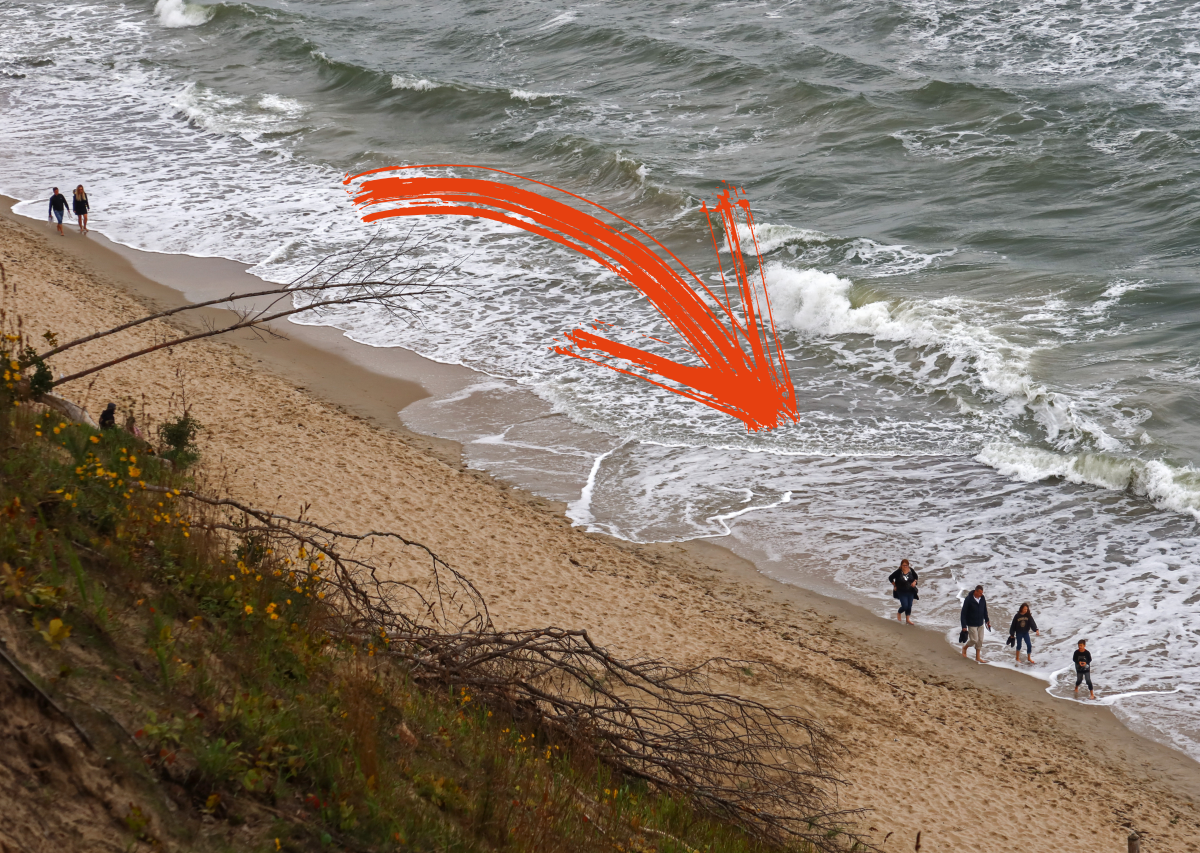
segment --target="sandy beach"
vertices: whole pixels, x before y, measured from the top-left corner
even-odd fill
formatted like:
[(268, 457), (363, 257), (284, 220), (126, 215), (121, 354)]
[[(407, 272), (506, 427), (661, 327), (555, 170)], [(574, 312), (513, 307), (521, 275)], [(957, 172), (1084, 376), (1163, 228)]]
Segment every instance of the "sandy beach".
[[(767, 580), (752, 565), (710, 542), (639, 546), (574, 529), (558, 505), (463, 467), (454, 444), (407, 431), (395, 414), (449, 370), (402, 350), (360, 348), (333, 330), (283, 327), (287, 340), (243, 334), (163, 350), (57, 389), (96, 414), (110, 401), (152, 423), (180, 412), (185, 402), (205, 428), (200, 439), (208, 479), (246, 501), (292, 513), (307, 504), (310, 516), (349, 530), (390, 529), (425, 543), (478, 585), (500, 627), (586, 627), (599, 642), (623, 653), (692, 662), (718, 655), (765, 662), (783, 674), (778, 680), (755, 675), (734, 687), (770, 703), (798, 708), (823, 720), (846, 745), (838, 799), (844, 808), (869, 810), (864, 819), (883, 851), (913, 850), (920, 832), (920, 851), (1123, 851), (1131, 828), (1143, 835), (1142, 851), (1200, 851), (1200, 763), (1126, 730), (1106, 707), (1052, 700), (1039, 680), (964, 660), (935, 632), (878, 619), (864, 608)], [(34, 338), (49, 330), (65, 341), (204, 294), (233, 292), (253, 282), (237, 264), (160, 255), (130, 261), (130, 250), (113, 251), (99, 235), (84, 236), (10, 214), (11, 199), (0, 198), (0, 256), (6, 275), (5, 306)], [(57, 376), (174, 333), (176, 327), (156, 321), (51, 361)], [(186, 321), (193, 324), (230, 315), (211, 310)]]

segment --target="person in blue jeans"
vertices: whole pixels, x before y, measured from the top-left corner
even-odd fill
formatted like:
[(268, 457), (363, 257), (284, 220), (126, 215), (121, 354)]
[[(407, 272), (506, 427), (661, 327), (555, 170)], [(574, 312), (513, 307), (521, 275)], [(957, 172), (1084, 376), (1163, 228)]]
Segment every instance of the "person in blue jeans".
[(58, 187), (54, 187), (52, 195), (49, 200), (48, 217), (48, 222), (57, 217), (57, 225), (58, 233), (65, 236), (62, 227), (63, 218), (68, 209), (68, 203), (66, 197), (60, 193)]
[(919, 599), (917, 588), (918, 573), (911, 569), (908, 559), (903, 559), (898, 569), (891, 574), (888, 579), (892, 583), (893, 597), (899, 601), (899, 608), (897, 614), (898, 621), (903, 621), (903, 618), (907, 618), (907, 624), (914, 624), (911, 618), (913, 602)]
[(1080, 640), (1076, 651), (1073, 655), (1073, 661), (1077, 678), (1074, 690), (1078, 694), (1080, 683), (1086, 680), (1090, 698), (1094, 700), (1094, 689), (1091, 676), (1091, 668), (1092, 658), (1090, 652), (1086, 649), (1087, 640)]
[(1015, 637), (1016, 651), (1016, 661), (1019, 665), (1022, 643), (1024, 643), (1027, 650), (1028, 663), (1033, 664), (1030, 635), (1031, 631), (1040, 636), (1040, 631), (1032, 616), (1029, 603), (1023, 603), (1014, 617), (1010, 626), (1010, 637)]

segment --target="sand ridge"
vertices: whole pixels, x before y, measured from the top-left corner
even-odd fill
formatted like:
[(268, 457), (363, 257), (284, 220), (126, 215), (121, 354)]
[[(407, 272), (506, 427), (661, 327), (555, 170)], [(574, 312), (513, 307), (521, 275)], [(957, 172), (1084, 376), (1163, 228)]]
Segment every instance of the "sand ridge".
[[(731, 687), (776, 704), (800, 708), (824, 720), (846, 744), (839, 801), (844, 807), (874, 809), (865, 818), (885, 850), (912, 850), (918, 830), (924, 852), (1030, 848), (1048, 851), (1123, 851), (1129, 825), (1145, 835), (1144, 851), (1200, 851), (1200, 765), (1124, 730), (1107, 709), (1054, 702), (1031, 679), (962, 661), (932, 632), (896, 626), (852, 606), (772, 583), (720, 548), (668, 545), (635, 546), (575, 530), (556, 507), (461, 467), (445, 450), (348, 403), (366, 372), (347, 365), (323, 384), (309, 373), (263, 356), (261, 347), (300, 347), (299, 343), (241, 340), (190, 343), (117, 366), (60, 391), (97, 411), (110, 399), (161, 420), (187, 402), (206, 429), (200, 438), (208, 469), (229, 491), (248, 501), (290, 512), (308, 503), (311, 516), (351, 530), (391, 529), (424, 542), (480, 586), (500, 627), (586, 627), (598, 641), (624, 654), (659, 656), (682, 662), (729, 656), (772, 663), (784, 676), (777, 680), (758, 673)], [(0, 219), (0, 256), (8, 275), (7, 309), (21, 311), (27, 332), (55, 331), (61, 341), (141, 315), (147, 286), (132, 268), (86, 239), (7, 216)], [(52, 361), (55, 372), (69, 372), (122, 346), (130, 349), (172, 332), (166, 324), (152, 323)], [(399, 410), (413, 389), (382, 385), (370, 391)]]

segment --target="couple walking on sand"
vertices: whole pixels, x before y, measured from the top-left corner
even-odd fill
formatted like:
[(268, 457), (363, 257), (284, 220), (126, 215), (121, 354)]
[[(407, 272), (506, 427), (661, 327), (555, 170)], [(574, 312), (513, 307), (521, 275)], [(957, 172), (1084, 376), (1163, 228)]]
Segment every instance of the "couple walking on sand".
[[(986, 663), (982, 656), (983, 643), (986, 629), (991, 629), (987, 608), (982, 585), (977, 585), (971, 594), (965, 598), (960, 613), (960, 643), (964, 643), (961, 654), (965, 657), (969, 648), (974, 645), (976, 649), (976, 662)], [(1015, 639), (1016, 655), (1016, 662), (1020, 664), (1021, 646), (1026, 646), (1028, 663), (1036, 663), (1032, 657), (1031, 633), (1041, 635), (1028, 603), (1023, 603), (1010, 624), (1008, 645), (1013, 645)]]
[[(75, 189), (71, 203), (71, 208), (78, 222), (80, 233), (88, 233), (87, 222), (90, 206), (86, 192), (82, 184)], [(67, 210), (68, 199), (60, 193), (58, 187), (54, 187), (52, 195), (49, 200), (48, 221), (57, 220), (57, 229), (59, 234), (63, 236), (63, 218)]]

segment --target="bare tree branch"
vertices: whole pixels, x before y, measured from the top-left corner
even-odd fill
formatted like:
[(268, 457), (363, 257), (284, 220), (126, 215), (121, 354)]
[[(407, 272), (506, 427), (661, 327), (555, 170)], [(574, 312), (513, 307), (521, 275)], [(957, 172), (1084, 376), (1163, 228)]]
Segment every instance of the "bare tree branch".
[[(198, 505), (192, 526), (272, 545), (278, 555), (299, 544), (310, 557), (307, 579), (318, 578), (333, 594), (327, 597), (333, 633), (354, 643), (371, 644), (403, 665), (413, 682), (465, 691), (474, 701), (505, 711), (537, 731), (562, 739), (626, 776), (643, 780), (660, 790), (684, 796), (703, 812), (740, 826), (756, 838), (781, 844), (802, 840), (818, 851), (872, 850), (871, 844), (853, 826), (862, 813), (837, 806), (835, 760), (843, 748), (818, 721), (784, 712), (716, 686), (753, 674), (777, 678), (769, 663), (715, 658), (687, 667), (651, 658), (623, 659), (597, 644), (586, 630), (551, 627), (504, 632), (493, 625), (484, 599), (476, 587), (424, 545), (389, 531), (351, 534), (306, 519), (260, 510), (235, 500), (184, 490), (178, 494)], [(388, 543), (420, 551), (430, 568), (426, 586), (393, 578), (390, 565), (381, 566), (371, 558), (374, 548)]]
[[(227, 305), (238, 316), (235, 322), (219, 326), (205, 320), (203, 330), (165, 340), (78, 371), (55, 381), (54, 386), (65, 384), (129, 360), (167, 348), (244, 329), (277, 337), (284, 337), (266, 324), (305, 312), (321, 313), (337, 306), (368, 305), (380, 308), (393, 317), (410, 319), (418, 313), (409, 303), (419, 303), (422, 297), (455, 289), (455, 285), (442, 282), (445, 277), (460, 266), (462, 260), (437, 268), (414, 262), (396, 265), (403, 259), (412, 257), (440, 240), (431, 238), (410, 243), (411, 230), (400, 245), (383, 252), (370, 252), (375, 240), (351, 252), (330, 254), (321, 259), (300, 276), (286, 284), (245, 294), (234, 294), (154, 313), (56, 346), (35, 356), (39, 362), (80, 345), (111, 336), (146, 323), (200, 308)], [(253, 307), (243, 307), (235, 303), (264, 298), (268, 301)], [(339, 259), (335, 266), (328, 266), (332, 259)], [(286, 301), (291, 303), (285, 309), (279, 304)]]

